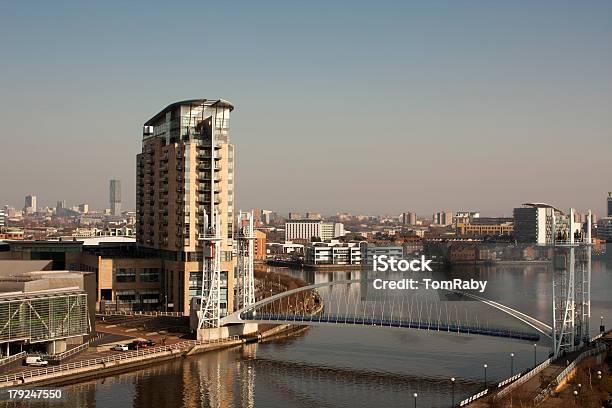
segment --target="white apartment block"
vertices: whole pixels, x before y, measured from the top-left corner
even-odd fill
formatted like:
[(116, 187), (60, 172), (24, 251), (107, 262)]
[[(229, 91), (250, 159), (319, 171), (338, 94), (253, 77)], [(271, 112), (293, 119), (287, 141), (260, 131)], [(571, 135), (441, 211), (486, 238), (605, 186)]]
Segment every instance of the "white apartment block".
[(327, 241), (345, 234), (343, 223), (336, 223), (326, 222), (319, 220), (292, 220), (285, 223), (285, 241), (292, 241), (297, 239), (310, 240), (314, 237), (321, 239), (323, 241)]

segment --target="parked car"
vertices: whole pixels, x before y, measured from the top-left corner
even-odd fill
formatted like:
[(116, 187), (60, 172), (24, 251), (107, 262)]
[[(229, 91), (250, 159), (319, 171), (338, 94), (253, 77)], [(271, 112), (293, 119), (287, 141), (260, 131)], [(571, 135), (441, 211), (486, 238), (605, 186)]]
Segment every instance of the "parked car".
[(154, 340), (148, 339), (146, 341), (148, 347), (152, 347), (156, 345), (156, 342)]
[(112, 352), (113, 351), (128, 351), (129, 349), (128, 345), (124, 344), (116, 344), (111, 347)]
[(146, 348), (148, 347), (147, 341), (139, 340), (134, 340), (133, 342), (128, 345), (128, 346), (130, 350), (134, 350)]
[(30, 366), (46, 366), (48, 365), (48, 361), (44, 360), (39, 356), (34, 356), (30, 357), (26, 357), (25, 361), (25, 365)]

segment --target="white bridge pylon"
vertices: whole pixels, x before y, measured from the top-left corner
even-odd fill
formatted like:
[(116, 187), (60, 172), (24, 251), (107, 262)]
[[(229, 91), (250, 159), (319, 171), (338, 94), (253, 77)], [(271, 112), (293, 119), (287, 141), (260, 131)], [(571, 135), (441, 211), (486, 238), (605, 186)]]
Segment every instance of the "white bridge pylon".
[[(352, 280), (347, 280), (319, 283), (301, 287), (276, 294), (244, 307), (225, 317), (220, 320), (221, 325), (241, 324), (246, 321), (253, 322), (258, 322), (257, 315), (252, 319), (242, 320), (242, 314), (272, 303), (285, 297), (310, 290), (337, 285), (357, 284), (361, 282), (358, 278)], [(499, 303), (473, 295), (469, 295), (468, 297), (500, 311), (528, 325), (547, 338), (551, 338), (551, 327), (543, 322), (514, 309)], [(322, 325), (339, 324), (352, 325), (350, 317), (346, 322), (330, 323), (317, 322), (316, 319), (310, 321), (300, 320), (299, 317), (293, 323), (303, 325)], [(454, 293), (462, 295), (467, 295), (466, 293), (458, 291)], [(285, 323), (291, 323), (292, 321), (288, 319)]]
[(255, 291), (253, 265), (254, 255), (254, 245), (253, 212), (244, 212), (240, 211), (238, 218), (237, 245), (237, 274), (235, 311), (248, 306), (255, 302)]
[(215, 210), (214, 216), (210, 223), (208, 215), (204, 212), (203, 217), (204, 233), (199, 235), (199, 240), (204, 241), (203, 250), (203, 267), (201, 293), (200, 298), (198, 316), (198, 329), (220, 327), (220, 244), (221, 240), (220, 231), (220, 218)]

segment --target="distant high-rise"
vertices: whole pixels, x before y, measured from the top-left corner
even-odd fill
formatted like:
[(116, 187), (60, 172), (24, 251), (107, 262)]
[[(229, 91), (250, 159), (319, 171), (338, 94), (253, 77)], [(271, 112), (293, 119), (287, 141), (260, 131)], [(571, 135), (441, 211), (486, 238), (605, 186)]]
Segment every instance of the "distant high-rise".
[(5, 218), (6, 214), (5, 215), (5, 210), (4, 208), (0, 208), (0, 227), (4, 227), (6, 224)]
[(416, 225), (417, 221), (416, 213), (412, 212), (404, 212), (406, 213), (402, 213), (402, 220), (401, 220), (403, 225)]
[(612, 217), (612, 192), (608, 192), (607, 203), (607, 217)]
[(65, 200), (61, 200), (56, 202), (56, 214), (61, 215), (63, 215), (62, 214), (66, 208), (66, 202)]
[(89, 205), (84, 203), (83, 204), (79, 204), (78, 209), (79, 212), (85, 214), (89, 212)]
[(110, 180), (109, 199), (110, 205), (111, 215), (121, 215), (121, 181), (116, 179)]
[(433, 214), (432, 220), (433, 224), (435, 224), (443, 226), (451, 225), (453, 222), (453, 212), (444, 211), (442, 212), (438, 212)]
[(37, 210), (37, 197), (34, 195), (29, 195), (25, 197), (24, 213), (28, 214), (35, 213)]

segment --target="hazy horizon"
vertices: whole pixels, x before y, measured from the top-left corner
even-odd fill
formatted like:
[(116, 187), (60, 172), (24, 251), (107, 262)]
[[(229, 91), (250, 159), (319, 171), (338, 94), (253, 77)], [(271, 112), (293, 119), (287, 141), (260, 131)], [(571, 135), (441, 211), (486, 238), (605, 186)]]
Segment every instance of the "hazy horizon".
[(284, 2), (209, 4), (184, 2), (179, 5), (164, 3), (9, 3), (0, 5), (0, 49), (3, 63), (0, 69), (0, 152), (0, 203), (22, 208), (25, 195), (36, 194), (39, 207), (66, 200), (69, 207), (85, 202), (97, 209), (108, 208), (109, 179), (122, 180), (123, 209), (135, 208), (135, 159), (141, 148), (141, 125), (171, 102), (198, 97), (227, 99), (235, 105), (230, 127), (231, 140), (236, 146), (236, 207), (298, 212), (392, 214), (413, 210), (423, 217), (435, 210), (475, 210), (484, 215), (511, 215), (512, 208), (529, 201), (548, 202), (562, 208), (591, 209), (603, 217), (607, 192), (612, 190), (610, 175), (612, 152), (612, 2), (447, 2), (432, 3), (350, 2), (288, 4)]

